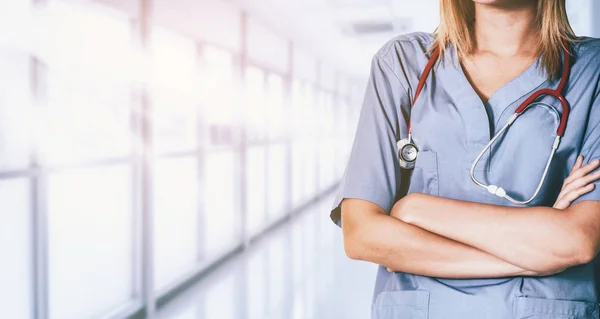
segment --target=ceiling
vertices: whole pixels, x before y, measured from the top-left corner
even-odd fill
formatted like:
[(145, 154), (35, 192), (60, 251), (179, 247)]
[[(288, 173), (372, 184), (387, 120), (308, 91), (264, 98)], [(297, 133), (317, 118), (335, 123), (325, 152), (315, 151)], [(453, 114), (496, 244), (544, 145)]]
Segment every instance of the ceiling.
[[(154, 19), (157, 23), (192, 36), (197, 32), (198, 17), (213, 6), (229, 6), (236, 9), (243, 9), (279, 36), (293, 41), (295, 46), (329, 64), (349, 75), (362, 77), (367, 74), (372, 55), (388, 40), (400, 34), (415, 31), (433, 31), (437, 25), (439, 12), (439, 0), (300, 0), (293, 1), (287, 0), (154, 0)], [(138, 0), (96, 0), (133, 14), (137, 11)]]
[(418, 1), (404, 0), (303, 0), (299, 1), (279, 0), (234, 0), (230, 2), (246, 9), (268, 24), (274, 26), (288, 37), (294, 39), (298, 46), (305, 48), (311, 48), (315, 55), (345, 71), (357, 75), (364, 75), (368, 70), (372, 56), (384, 43), (397, 35), (418, 30), (433, 31), (437, 25), (437, 0), (422, 0)]

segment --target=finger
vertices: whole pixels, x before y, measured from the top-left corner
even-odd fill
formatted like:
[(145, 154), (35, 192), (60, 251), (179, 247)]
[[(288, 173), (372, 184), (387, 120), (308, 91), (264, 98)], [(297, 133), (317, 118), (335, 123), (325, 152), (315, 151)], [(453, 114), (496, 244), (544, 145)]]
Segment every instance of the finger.
[(600, 178), (600, 170), (593, 173), (587, 175), (579, 179), (580, 183), (584, 185), (590, 184), (596, 182), (594, 181), (598, 181)]
[(581, 167), (581, 166), (583, 162), (583, 156), (579, 155), (576, 160), (576, 161), (573, 166), (570, 172), (571, 173), (572, 173)]
[[(565, 201), (566, 196), (573, 196), (572, 193), (577, 190), (586, 187), (591, 187), (593, 181), (600, 178), (600, 171), (595, 173), (587, 176), (583, 178), (578, 179), (568, 185), (562, 190), (561, 190), (555, 205), (554, 208), (562, 208), (557, 206), (560, 202), (564, 207), (566, 199)], [(570, 205), (570, 202), (565, 205)]]
[(592, 191), (595, 187), (595, 184), (589, 184), (584, 187), (580, 188), (577, 189), (565, 195), (564, 199), (567, 203), (568, 201), (567, 207), (571, 205), (573, 201), (574, 201), (581, 196)]
[(565, 209), (570, 206), (572, 202), (581, 196), (592, 191), (595, 187), (595, 184), (589, 184), (585, 186), (577, 189), (566, 194), (560, 199), (559, 200), (554, 207), (558, 209)]
[(582, 188), (591, 184), (599, 179), (600, 179), (600, 171), (587, 175), (572, 182), (563, 187), (561, 191), (558, 196), (557, 204), (562, 200), (565, 195), (570, 193), (577, 189)]
[(394, 271), (392, 269), (388, 267), (387, 270), (388, 272), (393, 273)]
[(596, 159), (596, 160), (592, 161), (576, 170), (566, 178), (564, 183), (565, 185), (570, 183), (574, 180), (581, 177), (586, 175), (595, 169), (600, 165), (600, 160)]
[(558, 197), (558, 199), (554, 205), (553, 208), (560, 209), (564, 209), (568, 208), (570, 204), (566, 198), (566, 195), (569, 193), (565, 193), (561, 192), (561, 193)]
[(580, 167), (574, 171), (565, 179), (565, 183), (568, 183), (587, 174), (597, 168), (600, 164), (600, 160), (597, 159), (585, 165)]
[(561, 193), (567, 194), (567, 193), (572, 191), (578, 188), (580, 188), (586, 185), (594, 182), (600, 179), (600, 171), (598, 171), (591, 174), (586, 175), (571, 182), (566, 185), (564, 185), (562, 191), (561, 189)]
[(553, 208), (557, 209), (562, 210), (566, 209), (568, 206), (568, 202), (567, 202), (562, 199), (560, 199), (554, 204)]

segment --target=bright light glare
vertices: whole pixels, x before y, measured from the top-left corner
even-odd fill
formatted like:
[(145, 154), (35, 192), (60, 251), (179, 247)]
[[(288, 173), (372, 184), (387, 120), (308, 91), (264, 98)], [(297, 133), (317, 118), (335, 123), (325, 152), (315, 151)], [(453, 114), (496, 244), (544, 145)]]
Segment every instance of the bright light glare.
[(130, 108), (129, 110), (130, 92), (126, 87), (118, 87), (103, 85), (93, 86), (98, 82), (86, 83), (79, 79), (55, 72), (50, 72), (50, 79), (48, 85), (48, 106), (40, 109), (41, 123), (39, 142), (41, 156), (44, 162), (50, 164), (62, 164), (93, 160), (110, 157), (124, 157), (131, 153)]
[(34, 49), (34, 35), (37, 30), (35, 20), (36, 18), (33, 13), (32, 6), (33, 1), (27, 0), (5, 0), (0, 2), (0, 48), (10, 48), (20, 52), (32, 52)]
[(199, 80), (197, 76), (197, 51), (195, 43), (192, 39), (187, 38), (159, 27), (155, 27), (152, 31), (149, 48), (150, 66), (150, 83), (153, 88), (166, 89), (194, 97), (198, 87)]
[(17, 170), (26, 168), (29, 163), (29, 155), (32, 142), (32, 138), (33, 128), (32, 123), (33, 113), (30, 84), (30, 75), (29, 60), (26, 55), (2, 50), (0, 50), (0, 101), (0, 170)]
[(208, 45), (203, 48), (202, 53), (203, 58), (200, 72), (202, 96), (203, 100), (203, 113), (206, 121), (210, 124), (230, 124), (235, 122), (239, 117), (239, 106), (240, 96), (239, 87), (234, 80), (233, 59), (232, 54), (226, 51)]
[(59, 1), (49, 1), (45, 10), (45, 23), (42, 34), (41, 58), (50, 66), (51, 70), (66, 70), (75, 77), (88, 79), (94, 82), (109, 82), (127, 86), (132, 80), (134, 54), (130, 21), (125, 16), (121, 16), (111, 10), (109, 15), (102, 7), (90, 7)]

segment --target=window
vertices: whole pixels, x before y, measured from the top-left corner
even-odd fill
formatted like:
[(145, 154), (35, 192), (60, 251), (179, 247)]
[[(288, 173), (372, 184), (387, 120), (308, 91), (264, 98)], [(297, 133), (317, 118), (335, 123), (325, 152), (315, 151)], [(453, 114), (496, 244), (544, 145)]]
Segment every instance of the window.
[(199, 189), (198, 185), (197, 158), (166, 158), (157, 160), (155, 166), (153, 201), (154, 213), (154, 242), (155, 288), (160, 289), (174, 280), (195, 266), (199, 255), (199, 212), (197, 200)]
[(253, 146), (247, 149), (246, 164), (246, 169), (247, 177), (245, 189), (246, 189), (247, 211), (247, 232), (252, 235), (257, 233), (265, 224), (266, 220), (266, 180), (266, 169), (265, 146)]
[(263, 71), (255, 67), (248, 67), (246, 71), (246, 101), (244, 114), (247, 124), (247, 138), (250, 140), (263, 140), (265, 137), (266, 124), (265, 95), (265, 77)]
[(196, 123), (197, 113), (196, 109), (198, 102), (197, 93), (199, 81), (197, 77), (197, 50), (193, 41), (163, 29), (154, 27), (150, 43), (150, 66), (151, 74), (150, 78), (152, 93), (151, 105), (154, 149), (156, 153), (167, 153), (197, 150), (197, 130)]
[(231, 53), (207, 45), (202, 48), (201, 83), (201, 94), (202, 98), (201, 103), (201, 117), (207, 126), (210, 145), (215, 146), (226, 144), (230, 145), (234, 143), (234, 137), (240, 118), (240, 113), (243, 109), (240, 106), (241, 98), (238, 84), (234, 78), (233, 57)]
[(266, 104), (267, 108), (266, 112), (269, 131), (268, 130), (270, 140), (277, 140), (284, 137), (284, 129), (286, 126), (286, 120), (285, 115), (286, 111), (284, 103), (284, 95), (283, 80), (281, 76), (274, 74), (270, 74), (267, 79), (267, 102)]
[(207, 184), (204, 188), (205, 208), (203, 212), (204, 215), (203, 232), (205, 247), (205, 254), (210, 257), (217, 256), (224, 253), (234, 247), (237, 243), (241, 242), (241, 231), (239, 203), (239, 177), (237, 167), (237, 154), (230, 150), (224, 150), (222, 151), (214, 151), (206, 154), (206, 165), (205, 171)]
[(48, 218), (49, 298), (51, 319), (96, 317), (102, 315), (127, 302), (132, 298), (133, 285), (133, 238), (131, 178), (132, 171), (127, 166), (118, 165), (86, 169), (78, 169), (50, 175), (48, 183)]
[(31, 91), (29, 81), (30, 77), (29, 57), (9, 51), (0, 47), (0, 91), (3, 92), (0, 96), (0, 155), (0, 171), (6, 171), (26, 169), (29, 165), (29, 155), (33, 128), (31, 124), (32, 114)]
[(43, 128), (41, 150), (44, 163), (51, 165), (60, 165), (127, 157), (131, 154), (130, 111), (129, 107), (130, 97), (128, 88), (118, 88), (99, 85), (95, 82), (89, 82), (51, 68), (49, 76), (48, 95), (48, 107), (43, 109)]
[(291, 198), (293, 207), (298, 207), (303, 204), (306, 197), (304, 186), (305, 173), (305, 166), (304, 159), (305, 155), (303, 152), (303, 147), (304, 141), (294, 140), (292, 143), (292, 159), (291, 157), (292, 165), (292, 181)]
[(320, 95), (320, 101), (319, 106), (320, 110), (319, 114), (321, 126), (322, 135), (331, 136), (333, 132), (333, 128), (335, 124), (333, 110), (334, 112), (334, 103), (333, 96), (330, 92), (326, 92), (322, 91)]
[(308, 141), (303, 143), (304, 165), (305, 168), (304, 173), (304, 182), (301, 184), (305, 187), (303, 192), (307, 199), (314, 197), (318, 193), (317, 176), (318, 169), (319, 169), (317, 160), (318, 152), (317, 154), (318, 149), (316, 147), (318, 144), (312, 141)]
[[(133, 173), (130, 163), (132, 145), (131, 122), (131, 84), (135, 59), (131, 36), (131, 24), (129, 18), (95, 3), (82, 4), (62, 1), (49, 1), (39, 13), (45, 15), (38, 22), (40, 43), (36, 50), (46, 72), (38, 75), (42, 102), (36, 111), (39, 115), (38, 142), (43, 175), (47, 176), (47, 186), (43, 189), (47, 198), (48, 242), (48, 263), (49, 315), (50, 319), (65, 318), (98, 317), (133, 301), (134, 288), (134, 227), (132, 179)], [(47, 166), (53, 167), (60, 166), (60, 170), (47, 171)], [(78, 168), (68, 167), (73, 164), (82, 165)]]
[(240, 197), (240, 166), (237, 141), (241, 110), (239, 86), (235, 79), (234, 58), (232, 54), (209, 45), (204, 45), (201, 50), (202, 54), (202, 65), (201, 69), (202, 77), (203, 97), (201, 109), (202, 118), (208, 128), (207, 135), (209, 139), (203, 155), (204, 161), (203, 173), (205, 184), (202, 196), (204, 204), (202, 212), (203, 216), (202, 230), (203, 234), (203, 256), (209, 260), (216, 258), (227, 252), (241, 242)]
[(122, 16), (98, 13), (85, 7), (57, 1), (50, 1), (46, 9), (48, 16), (44, 39), (53, 39), (43, 44), (41, 56), (48, 66), (47, 106), (41, 120), (43, 127), (40, 141), (41, 150), (44, 162), (52, 165), (92, 161), (110, 158), (121, 158), (129, 155), (131, 150), (130, 111), (130, 82), (134, 63), (129, 20)]
[(31, 196), (27, 179), (19, 178), (20, 179), (0, 180), (0, 201), (2, 205), (2, 212), (0, 212), (0, 253), (2, 257), (2, 270), (0, 274), (0, 300), (3, 300), (2, 311), (4, 318), (32, 318), (33, 301), (32, 258), (32, 244), (31, 227), (32, 223), (30, 209)]
[(305, 120), (305, 86), (302, 82), (295, 80), (292, 85), (292, 103), (290, 115), (290, 124), (292, 129), (291, 132), (293, 138), (297, 138), (301, 135)]
[(268, 207), (269, 221), (273, 221), (282, 216), (286, 213), (287, 204), (286, 200), (289, 192), (288, 185), (287, 149), (286, 144), (271, 144), (268, 149), (267, 177)]
[(335, 150), (335, 141), (331, 138), (325, 138), (318, 143), (319, 151), (318, 149), (319, 161), (319, 191), (324, 191), (328, 188), (332, 186), (334, 182), (334, 172), (336, 169), (334, 166), (333, 158)]

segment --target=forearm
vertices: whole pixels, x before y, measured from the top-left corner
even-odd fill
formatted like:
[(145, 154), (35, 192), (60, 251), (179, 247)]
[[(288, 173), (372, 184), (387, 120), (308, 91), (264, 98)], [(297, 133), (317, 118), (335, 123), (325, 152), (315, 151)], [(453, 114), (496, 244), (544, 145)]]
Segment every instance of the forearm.
[(406, 199), (408, 203), (401, 205), (400, 219), (423, 229), (479, 249), (508, 262), (523, 268), (543, 272), (567, 268), (581, 262), (575, 248), (582, 241), (574, 230), (573, 221), (569, 219), (565, 212), (546, 207), (533, 207), (521, 208), (497, 206), (462, 201), (421, 194), (414, 194)]
[(505, 277), (521, 275), (542, 275), (518, 267), (482, 251), (448, 239), (403, 222), (393, 217), (382, 214), (376, 214), (360, 227), (360, 231), (350, 238), (345, 235), (346, 245), (352, 245), (352, 258), (373, 262), (398, 271), (427, 276), (447, 278), (484, 278)]

